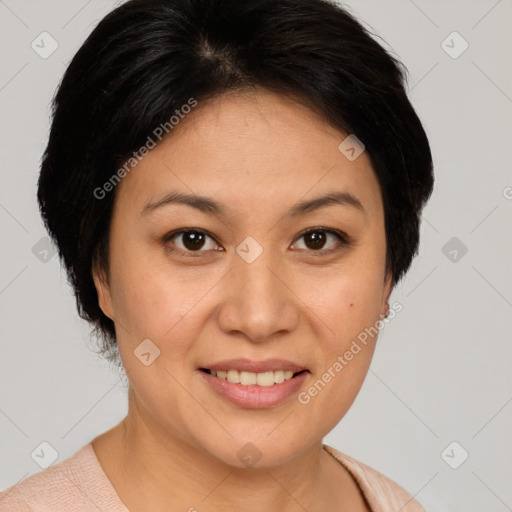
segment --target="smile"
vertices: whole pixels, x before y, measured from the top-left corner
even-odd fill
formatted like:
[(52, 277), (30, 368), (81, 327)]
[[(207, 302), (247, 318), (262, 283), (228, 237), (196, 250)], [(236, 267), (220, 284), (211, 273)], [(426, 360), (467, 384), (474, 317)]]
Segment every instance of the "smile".
[(217, 396), (239, 407), (251, 409), (262, 409), (279, 405), (299, 392), (305, 380), (310, 373), (308, 370), (302, 370), (295, 373), (291, 370), (277, 370), (254, 373), (256, 372), (241, 371), (232, 369), (228, 370), (211, 370), (201, 367), (199, 373), (204, 379), (209, 389)]
[(254, 385), (264, 387), (274, 386), (276, 384), (280, 384), (291, 379), (296, 375), (303, 372), (295, 372), (288, 370), (283, 370), (269, 371), (257, 373), (253, 372), (234, 370), (216, 370), (202, 369), (202, 370), (219, 379), (227, 381), (234, 384), (240, 384), (244, 386)]

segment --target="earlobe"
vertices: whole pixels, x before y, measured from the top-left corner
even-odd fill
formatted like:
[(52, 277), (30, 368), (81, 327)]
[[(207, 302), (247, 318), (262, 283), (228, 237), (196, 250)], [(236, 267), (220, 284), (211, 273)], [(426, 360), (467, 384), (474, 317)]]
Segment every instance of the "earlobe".
[(97, 293), (99, 305), (104, 314), (109, 318), (113, 319), (112, 297), (111, 296), (110, 287), (104, 271), (96, 267), (93, 270), (93, 278), (95, 286)]

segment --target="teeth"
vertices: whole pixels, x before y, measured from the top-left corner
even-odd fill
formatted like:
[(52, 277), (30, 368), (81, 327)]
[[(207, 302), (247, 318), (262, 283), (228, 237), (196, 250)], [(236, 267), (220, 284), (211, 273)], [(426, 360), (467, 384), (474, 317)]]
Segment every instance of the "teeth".
[(212, 370), (211, 374), (221, 379), (226, 380), (231, 383), (239, 383), (243, 385), (258, 385), (264, 387), (272, 386), (275, 384), (281, 383), (292, 378), (293, 376), (293, 372), (280, 370), (276, 371), (271, 371), (258, 373), (234, 370), (223, 371), (219, 370), (219, 371)]
[(255, 385), (257, 382), (257, 375), (256, 373), (241, 371), (240, 374), (240, 384), (245, 385)]
[(239, 383), (241, 378), (239, 372), (236, 370), (228, 370), (227, 373), (226, 380), (227, 380), (232, 383)]
[(274, 372), (274, 382), (276, 383), (280, 383), (284, 382), (285, 378), (285, 372), (281, 370)]
[(273, 370), (268, 372), (260, 373), (256, 374), (256, 381), (257, 385), (262, 386), (270, 386), (274, 385), (274, 374)]

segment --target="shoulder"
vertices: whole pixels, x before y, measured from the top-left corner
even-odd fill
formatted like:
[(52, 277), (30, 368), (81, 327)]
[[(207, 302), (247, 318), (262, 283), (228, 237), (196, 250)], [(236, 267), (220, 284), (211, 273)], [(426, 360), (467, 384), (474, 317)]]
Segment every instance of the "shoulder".
[(71, 456), (58, 463), (30, 476), (0, 493), (0, 510), (12, 512), (29, 512), (81, 510), (90, 510), (95, 504), (101, 506), (98, 500), (104, 500), (105, 477), (96, 459), (91, 443), (88, 443)]
[(402, 487), (392, 480), (376, 470), (329, 446), (324, 445), (325, 450), (336, 458), (352, 475), (357, 482), (371, 507), (372, 512), (385, 512), (399, 510), (402, 512), (425, 512), (425, 509)]

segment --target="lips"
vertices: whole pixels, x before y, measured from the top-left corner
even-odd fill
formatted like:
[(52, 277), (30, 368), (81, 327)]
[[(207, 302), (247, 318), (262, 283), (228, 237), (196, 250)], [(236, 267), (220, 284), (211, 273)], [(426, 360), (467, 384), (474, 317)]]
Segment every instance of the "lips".
[[(288, 379), (284, 379), (284, 371), (280, 370), (259, 373), (234, 370), (209, 370), (202, 367), (199, 373), (211, 390), (224, 399), (239, 407), (257, 409), (272, 407), (279, 405), (292, 397), (302, 386), (310, 373), (305, 369), (296, 373), (286, 370)], [(268, 360), (264, 362), (253, 363), (253, 367), (269, 367)], [(221, 363), (224, 368), (229, 366), (232, 361)], [(228, 378), (228, 374), (235, 375), (233, 380)], [(236, 382), (237, 373), (241, 382)], [(292, 367), (293, 363), (287, 362)], [(245, 368), (249, 367), (244, 363)], [(276, 375), (279, 382), (276, 382)], [(280, 382), (281, 374), (283, 378)], [(299, 368), (296, 364), (295, 368)]]
[(216, 393), (239, 407), (250, 408), (263, 408), (276, 406), (291, 397), (302, 385), (304, 381), (310, 373), (308, 369), (301, 365), (288, 360), (275, 358), (258, 361), (242, 358), (238, 358), (208, 363), (198, 368), (205, 381)]

